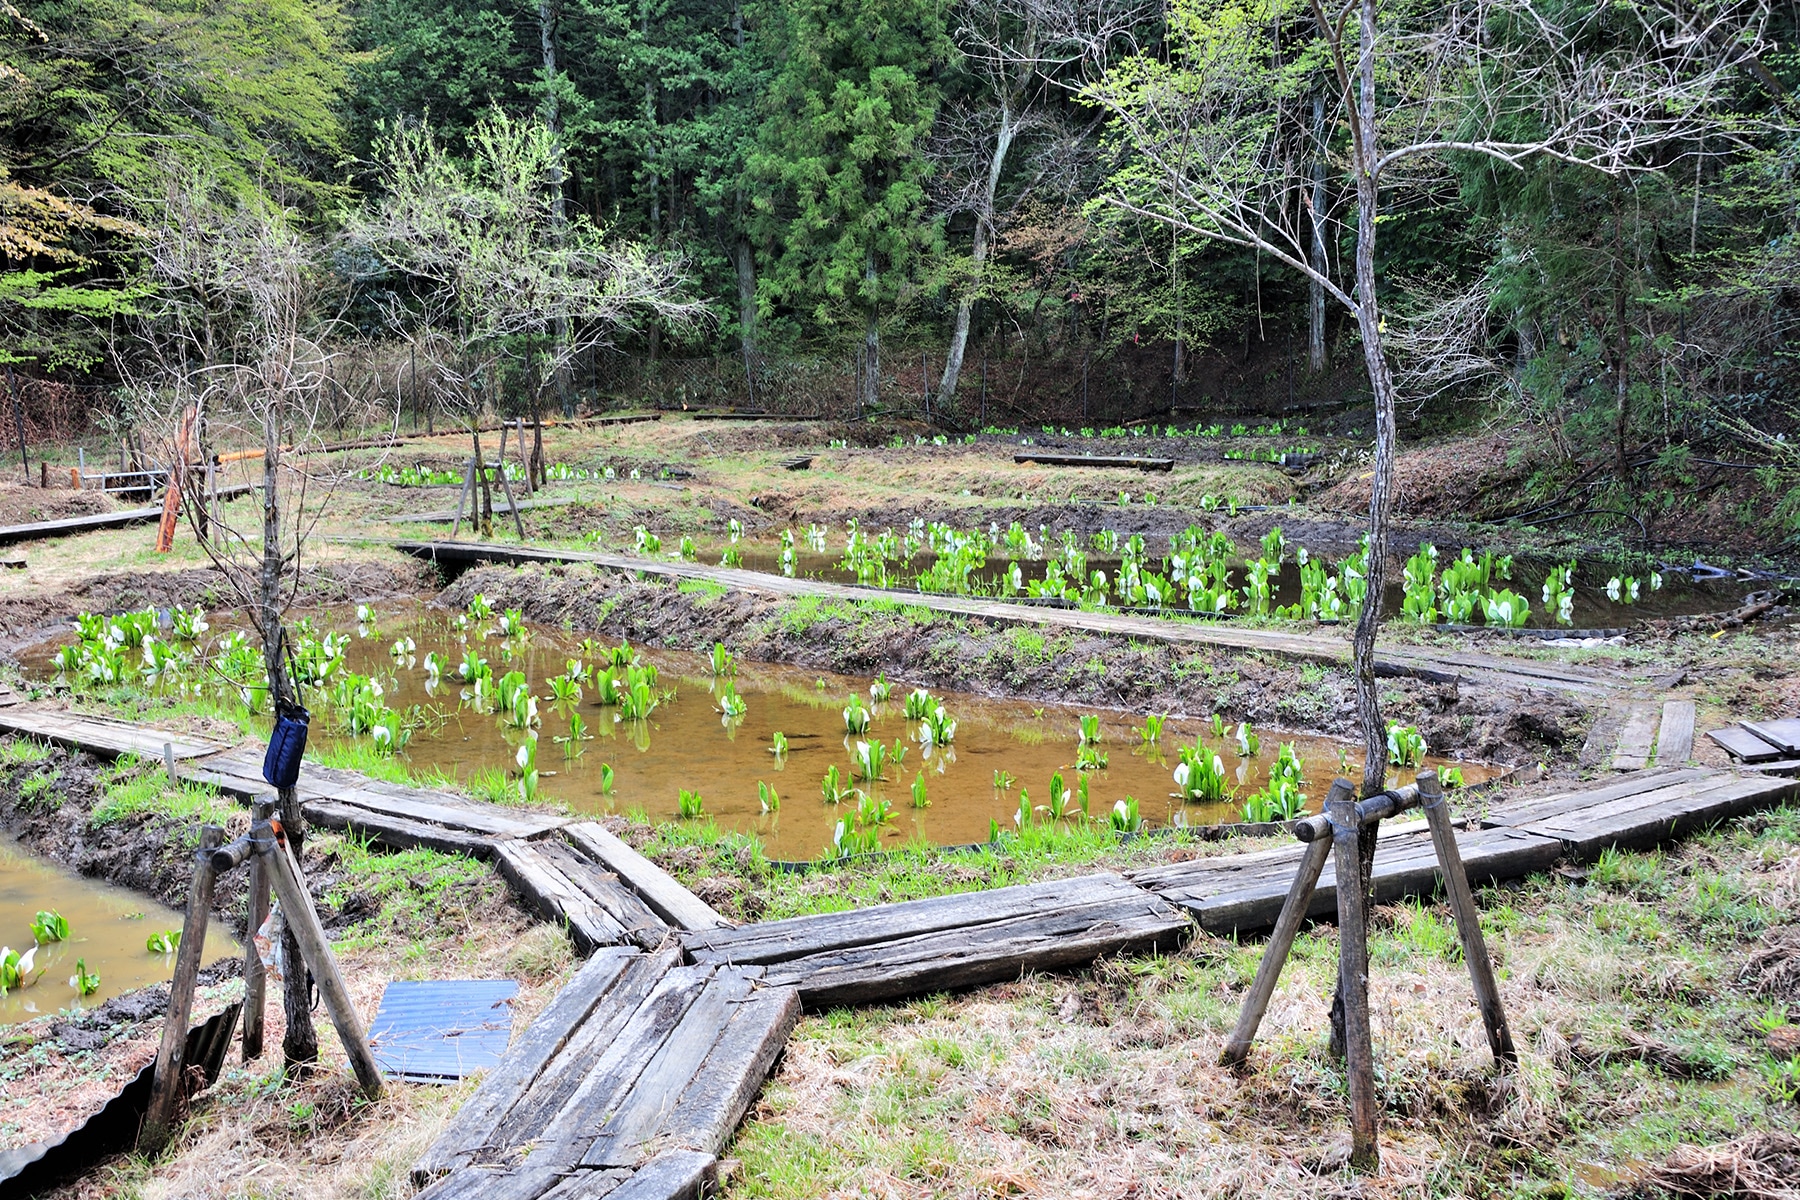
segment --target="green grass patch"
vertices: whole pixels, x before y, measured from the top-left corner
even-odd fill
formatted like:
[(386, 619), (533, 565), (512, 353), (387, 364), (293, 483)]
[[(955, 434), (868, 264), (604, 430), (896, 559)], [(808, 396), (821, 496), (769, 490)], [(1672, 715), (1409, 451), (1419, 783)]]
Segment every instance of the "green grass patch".
[(48, 759), (52, 752), (52, 747), (47, 743), (23, 736), (12, 736), (0, 742), (0, 766), (26, 766), (38, 764)]
[(703, 605), (724, 596), (728, 590), (724, 585), (709, 579), (681, 579), (676, 586), (679, 594), (698, 597)]
[(211, 787), (187, 781), (171, 786), (162, 764), (149, 764), (125, 754), (99, 774), (102, 797), (90, 813), (89, 826), (96, 829), (131, 817), (148, 816), (191, 825), (189, 840), (198, 845), (198, 825), (208, 823), (222, 825), (238, 810)]
[(467, 928), (476, 920), (477, 909), (497, 900), (505, 886), (488, 865), (475, 859), (421, 848), (394, 853), (377, 852), (366, 840), (337, 837), (331, 849), (339, 878), (325, 895), (326, 902), (335, 912), (354, 912), (357, 918), (348, 935), (337, 943), (342, 947), (371, 947), (440, 939), (447, 933)]

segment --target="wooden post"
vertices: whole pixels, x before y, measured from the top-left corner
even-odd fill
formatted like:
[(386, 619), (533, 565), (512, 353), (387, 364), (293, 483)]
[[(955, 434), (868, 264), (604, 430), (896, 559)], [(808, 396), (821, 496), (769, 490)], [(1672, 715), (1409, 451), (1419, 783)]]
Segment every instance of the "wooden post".
[(1338, 904), (1340, 951), (1339, 988), (1344, 1007), (1345, 1051), (1352, 1139), (1351, 1167), (1371, 1173), (1379, 1166), (1377, 1101), (1374, 1078), (1371, 1027), (1367, 985), (1367, 940), (1365, 896), (1361, 883), (1359, 836), (1360, 823), (1352, 789), (1338, 787), (1335, 781), (1325, 812), (1333, 828), (1335, 890)]
[(505, 474), (502, 460), (500, 472), (501, 483), (520, 538), (522, 543), (527, 539), (524, 529), (517, 499)]
[(149, 1109), (139, 1137), (139, 1148), (155, 1151), (168, 1142), (186, 1071), (185, 1053), (193, 999), (202, 957), (214, 887), (214, 872), (210, 854), (223, 843), (223, 828), (211, 824), (202, 827), (188, 904), (171, 987), (169, 1007), (157, 1053)]
[[(1252, 1044), (1300, 927), (1305, 919), (1321, 873), (1332, 846), (1331, 839), (1321, 838), (1309, 843), (1241, 1011), (1239, 1019), (1221, 1055), (1221, 1065), (1240, 1066), (1246, 1061)], [(1346, 781), (1338, 780), (1333, 783), (1332, 796), (1336, 796), (1340, 785), (1347, 793), (1352, 788)]]
[[(254, 940), (256, 934), (268, 917), (270, 885), (264, 857), (253, 854), (249, 861), (249, 924), (245, 947), (242, 1057), (246, 1063), (260, 1057), (263, 1052), (267, 973)], [(261, 799), (252, 804), (252, 831), (270, 820), (276, 809), (275, 800)]]
[(979, 406), (979, 424), (982, 429), (986, 428), (986, 422), (985, 409), (987, 393), (988, 367), (988, 356), (984, 350), (982, 361), (981, 388)]
[(168, 782), (171, 787), (178, 783), (178, 778), (175, 758), (172, 743), (164, 741), (163, 746), (163, 754)]
[[(259, 854), (281, 904), (287, 927), (294, 935), (305, 964), (311, 972), (365, 1096), (374, 1100), (383, 1092), (381, 1075), (303, 880), (284, 842), (278, 836), (273, 845)], [(291, 976), (299, 967), (291, 962), (286, 967)]]
[(1423, 771), (1418, 774), (1418, 792), (1424, 809), (1448, 899), (1453, 910), (1464, 955), (1470, 972), (1473, 988), (1496, 1062), (1516, 1063), (1517, 1057), (1480, 925), (1480, 914), (1473, 898), (1442, 789), (1436, 771)]
[(474, 484), (476, 464), (475, 459), (471, 457), (465, 471), (465, 479), (459, 494), (455, 520), (452, 534), (453, 540), (458, 534), (463, 514), (464, 505), (471, 495)]

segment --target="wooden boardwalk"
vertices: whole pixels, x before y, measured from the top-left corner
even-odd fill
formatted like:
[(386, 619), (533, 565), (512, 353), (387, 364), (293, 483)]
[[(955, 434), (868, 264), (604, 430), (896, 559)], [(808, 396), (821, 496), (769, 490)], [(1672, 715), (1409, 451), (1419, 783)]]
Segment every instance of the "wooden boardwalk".
[[(309, 818), (397, 846), (429, 845), (485, 857), (543, 919), (562, 925), (588, 959), (454, 1115), (413, 1171), (430, 1200), (670, 1200), (703, 1195), (716, 1178), (719, 1159), (804, 1009), (881, 1002), (1082, 966), (1101, 956), (1173, 948), (1199, 928), (1226, 936), (1270, 928), (1302, 858), (1299, 843), (1162, 865), (1123, 876), (1110, 872), (742, 926), (734, 925), (598, 824), (478, 802), (452, 793), (384, 784), (354, 772), (308, 767), (301, 792)], [(1591, 860), (1610, 847), (1647, 847), (1800, 795), (1800, 781), (1754, 772), (1665, 766), (1639, 770), (1604, 785), (1504, 804), (1466, 822), (1457, 842), (1472, 880), (1505, 880), (1544, 871), (1561, 859)], [(1436, 857), (1422, 820), (1385, 822), (1374, 861), (1376, 898), (1388, 902), (1439, 890)], [(0, 712), (1, 728), (117, 753), (174, 740), (175, 734), (17, 705)], [(260, 747), (247, 745), (198, 755), (182, 772), (240, 797), (263, 793)], [(1334, 879), (1327, 865), (1311, 907), (1316, 918), (1335, 913)]]
[[(1345, 638), (1323, 633), (1288, 632), (1205, 618), (1166, 617), (1033, 606), (961, 596), (901, 592), (710, 565), (603, 552), (558, 549), (487, 542), (398, 540), (387, 545), (432, 562), (464, 565), (480, 562), (527, 564), (591, 563), (614, 569), (715, 582), (732, 590), (859, 601), (899, 602), (934, 611), (1013, 623), (1036, 624), (1171, 643), (1217, 646), (1339, 666), (1349, 663), (1349, 644)], [(1471, 652), (1388, 646), (1377, 651), (1377, 674), (1508, 687), (1542, 688), (1604, 698), (1626, 685), (1617, 674), (1545, 661), (1518, 660)]]

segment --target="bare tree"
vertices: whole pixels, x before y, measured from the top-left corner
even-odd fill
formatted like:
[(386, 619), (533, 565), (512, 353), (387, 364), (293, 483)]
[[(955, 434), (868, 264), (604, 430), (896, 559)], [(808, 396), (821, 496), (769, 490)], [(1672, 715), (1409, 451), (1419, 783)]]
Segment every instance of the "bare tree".
[[(267, 678), (267, 697), (278, 716), (300, 704), (287, 661), (289, 646), (285, 618), (301, 586), (303, 555), (341, 475), (300, 463), (300, 456), (322, 445), (321, 416), (329, 402), (331, 355), (322, 341), (330, 282), (318, 244), (301, 233), (291, 215), (261, 198), (229, 197), (209, 179), (171, 168), (166, 194), (138, 205), (145, 232), (140, 242), (155, 289), (114, 343), (115, 360), (133, 395), (136, 418), (162, 431), (173, 479), (180, 481), (183, 509), (228, 593), (257, 631)], [(260, 458), (260, 512), (254, 521), (233, 521), (228, 508), (211, 511), (205, 473), (183, 470), (195, 448), (176, 432), (201, 420), (219, 442), (251, 448), (240, 461), (253, 468)], [(292, 1069), (316, 1061), (318, 1049), (305, 970), (289, 970), (284, 983), (284, 1059)], [(282, 822), (297, 857), (303, 846), (306, 828), (294, 788), (279, 792)], [(303, 962), (291, 931), (284, 939), (285, 962)], [(259, 709), (263, 697), (249, 687), (246, 700)]]
[[(475, 463), (482, 463), (480, 428), (483, 412), (496, 404), (503, 365), (535, 350), (540, 356), (539, 381), (559, 379), (577, 355), (606, 344), (645, 318), (678, 329), (707, 320), (707, 309), (689, 293), (681, 259), (631, 243), (611, 242), (584, 215), (568, 216), (562, 200), (563, 158), (557, 133), (537, 119), (511, 117), (497, 111), (479, 121), (470, 136), (468, 161), (455, 160), (427, 126), (406, 123), (387, 133), (378, 146), (380, 196), (348, 225), (349, 241), (407, 284), (387, 305), (389, 323), (429, 362), (436, 398), (467, 422)], [(482, 533), (492, 532), (492, 499), (481, 471)]]
[(936, 169), (934, 196), (939, 213), (947, 220), (966, 213), (974, 219), (968, 266), (957, 283), (957, 305), (938, 394), (945, 402), (954, 396), (965, 360), (974, 304), (984, 286), (989, 256), (1009, 217), (1041, 190), (1070, 192), (1093, 157), (1088, 136), (1095, 122), (1082, 129), (1056, 102), (1099, 74), (1119, 37), (1152, 11), (1140, 0), (965, 0), (958, 7), (955, 39), (964, 53), (964, 65), (982, 85), (967, 101), (946, 108), (940, 116), (928, 151)]
[[(1374, 688), (1373, 661), (1390, 505), (1396, 388), (1377, 292), (1375, 249), (1380, 217), (1451, 171), (1450, 156), (1473, 153), (1513, 167), (1544, 155), (1613, 175), (1658, 169), (1668, 147), (1690, 147), (1733, 128), (1725, 106), (1742, 64), (1762, 46), (1763, 0), (1727, 0), (1713, 5), (1559, 10), (1554, 18), (1529, 0), (1464, 0), (1444, 7), (1358, 0), (1265, 1), (1228, 10), (1210, 0), (1186, 0), (1175, 7), (1176, 52), (1166, 63), (1144, 54), (1121, 64), (1087, 94), (1117, 119), (1133, 151), (1106, 200), (1122, 209), (1270, 257), (1305, 276), (1355, 317), (1376, 407), (1375, 469), (1371, 486), (1369, 592), (1354, 638), (1360, 723), (1366, 745), (1365, 792), (1380, 790), (1387, 766), (1386, 737)], [(1314, 265), (1313, 164), (1341, 131), (1348, 151), (1335, 165), (1352, 180), (1345, 197), (1357, 225), (1354, 281), (1349, 290)], [(1322, 54), (1336, 83), (1323, 122), (1309, 120), (1308, 75), (1294, 64)]]
[[(1616, 176), (1660, 168), (1668, 149), (1729, 142), (1728, 96), (1743, 67), (1760, 49), (1767, 10), (1762, 0), (1548, 9), (1529, 0), (1455, 0), (1446, 6), (1406, 0), (1264, 0), (1250, 4), (1177, 0), (1170, 20), (1175, 50), (1166, 60), (1142, 54), (1121, 64), (1087, 94), (1116, 118), (1133, 151), (1106, 200), (1122, 209), (1268, 256), (1303, 275), (1355, 317), (1375, 405), (1375, 452), (1370, 495), (1367, 598), (1354, 629), (1353, 655), (1359, 722), (1365, 746), (1364, 795), (1383, 788), (1388, 760), (1386, 733), (1375, 684), (1374, 651), (1387, 565), (1397, 390), (1378, 293), (1375, 252), (1379, 221), (1412, 194), (1449, 174), (1455, 155), (1477, 155), (1511, 167), (1545, 156)], [(1337, 162), (1356, 224), (1354, 281), (1348, 290), (1314, 264), (1313, 162), (1327, 154), (1337, 134), (1348, 153)], [(1310, 61), (1323, 58), (1334, 83), (1324, 122), (1309, 120)], [(1372, 826), (1361, 842), (1365, 889), (1376, 843)], [(1358, 1144), (1353, 1153), (1360, 1166), (1373, 1164), (1376, 1147)]]

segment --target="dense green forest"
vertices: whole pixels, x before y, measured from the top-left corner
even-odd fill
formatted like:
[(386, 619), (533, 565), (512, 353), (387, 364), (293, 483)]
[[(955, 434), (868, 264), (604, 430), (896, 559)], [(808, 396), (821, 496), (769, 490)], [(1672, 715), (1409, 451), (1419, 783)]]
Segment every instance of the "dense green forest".
[(1632, 460), (1682, 442), (1780, 462), (1792, 424), (1792, 284), (1800, 194), (1795, 168), (1796, 7), (1706, 1), (1366, 4), (1376, 38), (1370, 134), (1402, 150), (1360, 198), (1356, 5), (1336, 10), (1288, 0), (784, 0), (29, 0), (1, 7), (0, 350), (24, 376), (127, 391), (235, 353), (233, 285), (183, 258), (260, 212), (305, 252), (306, 306), (321, 338), (424, 352), (469, 403), (516, 377), (573, 406), (605, 362), (702, 359), (735, 364), (747, 391), (820, 368), (851, 377), (862, 405), (930, 393), (941, 415), (959, 411), (985, 361), (1038, 364), (1011, 393), (1020, 411), (1104, 389), (1115, 415), (1369, 395), (1369, 331), (1355, 315), (1361, 221), (1401, 418), (1499, 410), (1543, 427), (1565, 452)]

